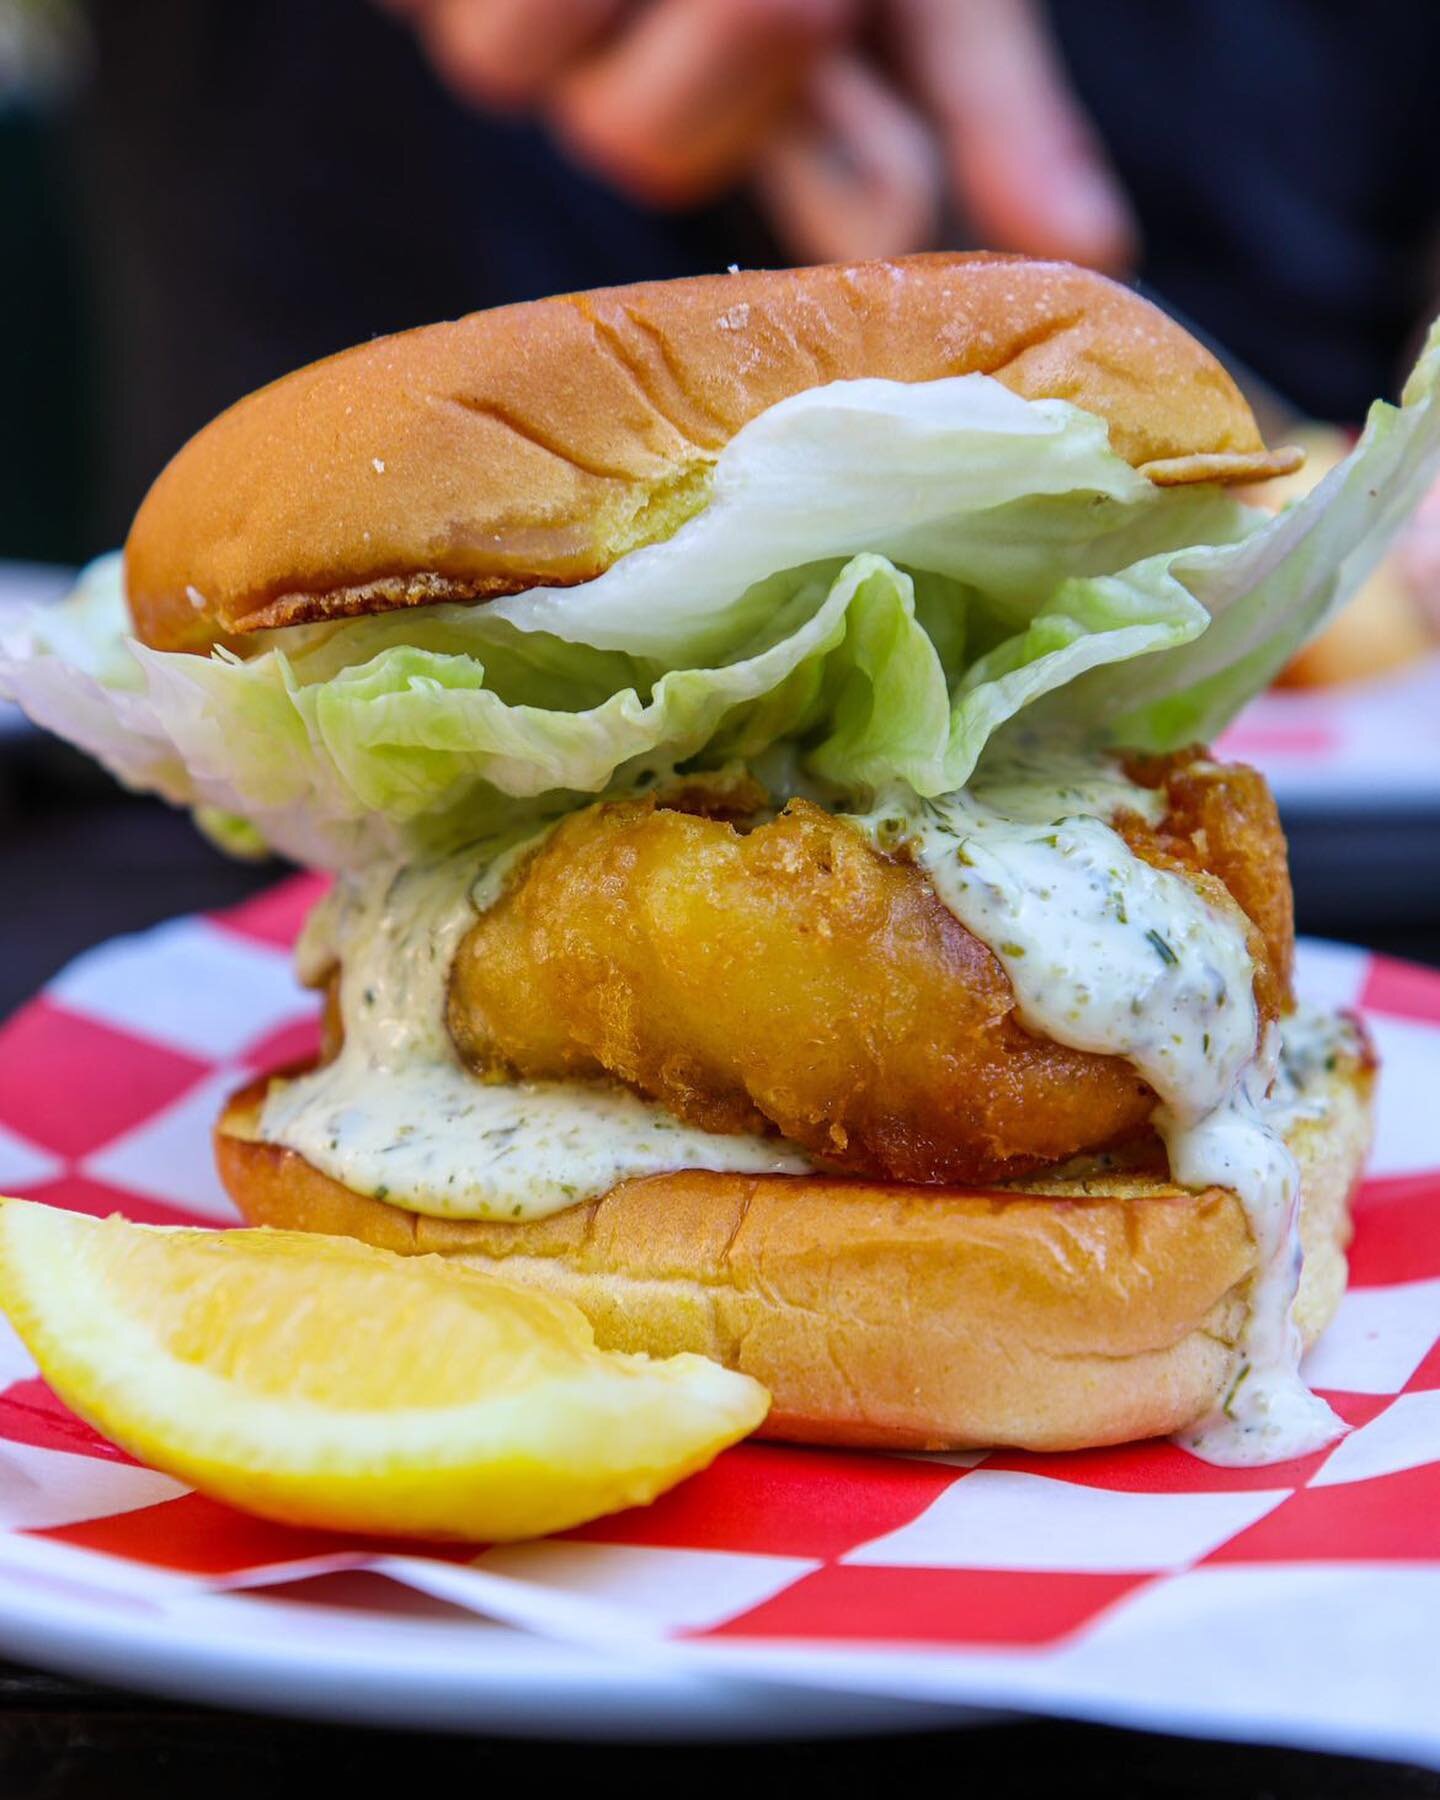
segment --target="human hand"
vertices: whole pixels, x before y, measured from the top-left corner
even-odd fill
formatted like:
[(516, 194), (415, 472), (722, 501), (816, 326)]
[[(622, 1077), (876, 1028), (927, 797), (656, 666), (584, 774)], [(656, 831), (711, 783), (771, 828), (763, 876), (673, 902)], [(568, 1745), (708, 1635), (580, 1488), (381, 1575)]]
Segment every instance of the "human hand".
[(997, 246), (1121, 271), (1133, 259), (1136, 230), (1127, 204), (1064, 72), (1034, 0), (649, 0), (387, 0), (390, 10), (410, 20), (444, 80), (465, 98), (493, 107), (530, 108), (544, 116), (575, 155), (626, 192), (654, 204), (690, 204), (753, 172), (760, 198), (789, 251), (804, 261), (899, 254), (935, 242), (947, 190), (974, 237)]
[(757, 178), (762, 197), (788, 246), (807, 260), (839, 260), (912, 251), (932, 242), (946, 194), (974, 240), (997, 248), (1074, 261), (1118, 273), (1130, 267), (1136, 254), (1136, 223), (1093, 127), (1070, 86), (1042, 15), (1032, 0), (883, 0), (870, 8), (871, 35), (887, 67), (840, 48), (821, 58), (808, 86), (806, 106), (778, 127), (760, 159)]
[(792, 108), (819, 56), (844, 40), (859, 19), (860, 0), (598, 0), (385, 0), (388, 10), (410, 21), (443, 81), (465, 100), (492, 108), (533, 111), (543, 117), (572, 154), (629, 195), (652, 204), (672, 207), (701, 201), (747, 174), (776, 123)]

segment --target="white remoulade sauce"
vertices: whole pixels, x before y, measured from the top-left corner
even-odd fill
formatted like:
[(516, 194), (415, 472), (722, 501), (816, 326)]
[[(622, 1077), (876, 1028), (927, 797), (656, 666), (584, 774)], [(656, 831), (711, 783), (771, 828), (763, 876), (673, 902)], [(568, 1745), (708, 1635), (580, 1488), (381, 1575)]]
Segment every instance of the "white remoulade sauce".
[[(1291, 1313), (1300, 1274), (1298, 1167), (1280, 1132), (1310, 1103), (1304, 1069), (1331, 1046), (1298, 1020), (1277, 1028), (1261, 1032), (1244, 920), (1236, 908), (1213, 905), (1188, 879), (1138, 858), (1108, 821), (1129, 810), (1156, 824), (1167, 810), (1164, 794), (1132, 784), (1116, 762), (1046, 750), (1027, 759), (989, 757), (968, 788), (931, 800), (897, 785), (851, 821), (883, 850), (909, 853), (954, 915), (1002, 961), (1026, 1028), (1070, 1047), (1127, 1058), (1158, 1094), (1154, 1122), (1182, 1186), (1231, 1188), (1246, 1208), (1259, 1258), (1232, 1378), (1220, 1407), (1181, 1441), (1214, 1463), (1265, 1464), (1305, 1453), (1333, 1440), (1345, 1427), (1299, 1378), (1300, 1340)], [(810, 1161), (784, 1139), (701, 1132), (616, 1084), (584, 1081), (486, 1083), (460, 1064), (445, 1020), (449, 974), (465, 931), (500, 894), (509, 869), (539, 838), (473, 846), (437, 862), (375, 868), (342, 878), (308, 924), (298, 952), (302, 975), (314, 981), (339, 964), (345, 1041), (335, 1061), (293, 1081), (272, 1083), (260, 1118), (259, 1137), (293, 1149), (349, 1188), (430, 1216), (501, 1220), (542, 1217), (607, 1191), (623, 1179), (687, 1168), (763, 1173), (805, 1173)]]
[(464, 1069), (446, 1024), (447, 982), (459, 945), (475, 918), (499, 896), (507, 869), (536, 838), (518, 846), (475, 846), (433, 863), (377, 867), (341, 878), (308, 922), (297, 953), (302, 978), (315, 982), (338, 962), (344, 1043), (335, 1060), (295, 1080), (272, 1082), (260, 1116), (260, 1139), (295, 1150), (318, 1169), (356, 1191), (433, 1217), (510, 1220), (539, 1218), (601, 1194), (628, 1178), (686, 1169), (796, 1174), (812, 1167), (805, 1155), (782, 1139), (699, 1131), (620, 1086), (598, 1081), (489, 1083)]
[(1126, 808), (1154, 821), (1165, 812), (1164, 796), (1130, 783), (1116, 764), (1050, 756), (1038, 761), (983, 764), (969, 788), (932, 800), (892, 787), (856, 823), (885, 851), (906, 848), (954, 916), (993, 951), (1011, 979), (1021, 1022), (1038, 1034), (1080, 1050), (1125, 1057), (1160, 1097), (1153, 1121), (1167, 1148), (1173, 1178), (1186, 1187), (1233, 1189), (1246, 1209), (1259, 1256), (1234, 1374), (1220, 1409), (1183, 1437), (1186, 1447), (1215, 1464), (1250, 1465), (1286, 1460), (1332, 1441), (1345, 1426), (1299, 1377), (1300, 1337), (1291, 1315), (1300, 1274), (1298, 1166), (1267, 1109), (1281, 1043), (1278, 1030), (1261, 1031), (1244, 923), (1238, 911), (1216, 907), (1181, 875), (1151, 866), (1133, 853), (1107, 820)]

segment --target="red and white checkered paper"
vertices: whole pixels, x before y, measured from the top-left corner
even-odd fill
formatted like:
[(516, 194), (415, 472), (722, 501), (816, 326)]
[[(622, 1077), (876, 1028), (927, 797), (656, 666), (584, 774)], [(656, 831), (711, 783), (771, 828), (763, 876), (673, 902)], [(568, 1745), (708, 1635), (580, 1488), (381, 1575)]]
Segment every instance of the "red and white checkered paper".
[[(1301, 983), (1312, 999), (1364, 1008), (1386, 1064), (1374, 1167), (1359, 1200), (1351, 1288), (1308, 1373), (1354, 1430), (1333, 1449), (1276, 1468), (1217, 1470), (1164, 1442), (1050, 1457), (1006, 1451), (943, 1457), (856, 1454), (745, 1444), (656, 1504), (535, 1543), (474, 1551), (374, 1544), (251, 1520), (197, 1495), (107, 1445), (60, 1404), (0, 1320), (0, 1648), (12, 1584), (93, 1594), (95, 1606), (178, 1608), (203, 1599), (219, 1632), (234, 1590), (361, 1566), (508, 1624), (586, 1645), (771, 1680), (944, 1701), (1051, 1709), (1165, 1727), (1389, 1750), (1440, 1762), (1440, 974), (1333, 945), (1305, 949)], [(287, 948), (317, 887), (300, 877), (223, 916), (186, 918), (86, 953), (0, 1031), (0, 1190), (101, 1216), (117, 1210), (138, 1221), (219, 1226), (236, 1217), (211, 1167), (209, 1131), (222, 1096), (252, 1074), (307, 1052), (316, 1040), (313, 1001), (294, 985)]]

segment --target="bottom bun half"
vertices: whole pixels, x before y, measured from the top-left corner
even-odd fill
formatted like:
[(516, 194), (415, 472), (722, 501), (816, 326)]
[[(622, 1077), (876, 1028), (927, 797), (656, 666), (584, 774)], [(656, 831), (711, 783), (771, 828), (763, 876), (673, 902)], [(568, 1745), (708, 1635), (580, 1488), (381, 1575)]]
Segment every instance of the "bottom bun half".
[[(293, 1152), (257, 1139), (264, 1081), (234, 1097), (217, 1127), (218, 1166), (227, 1189), (250, 1224), (342, 1234), (400, 1253), (454, 1255), (488, 1272), (567, 1296), (589, 1316), (601, 1347), (660, 1356), (696, 1351), (758, 1378), (775, 1398), (763, 1435), (797, 1442), (937, 1450), (1002, 1445), (1052, 1451), (1108, 1444), (1182, 1430), (1215, 1407), (1229, 1382), (1257, 1253), (1242, 1206), (1227, 1189), (1190, 1193), (1155, 1175), (1106, 1173), (981, 1191), (882, 1184), (820, 1176), (755, 1176), (687, 1170), (624, 1183), (603, 1197), (535, 1222), (471, 1222), (421, 1216), (351, 1191)], [(1302, 1167), (1304, 1273), (1295, 1313), (1308, 1345), (1325, 1329), (1345, 1288), (1350, 1199), (1369, 1147), (1372, 1070), (1346, 1058), (1325, 1079), (1323, 1107), (1287, 1132)]]

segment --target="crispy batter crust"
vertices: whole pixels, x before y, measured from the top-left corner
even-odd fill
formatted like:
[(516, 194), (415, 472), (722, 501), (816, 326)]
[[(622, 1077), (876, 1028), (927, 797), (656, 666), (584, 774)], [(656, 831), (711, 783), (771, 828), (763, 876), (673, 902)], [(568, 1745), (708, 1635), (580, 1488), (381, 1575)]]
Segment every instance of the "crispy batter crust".
[[(709, 812), (703, 789), (687, 796), (597, 804), (570, 816), (514, 875), (506, 891), (465, 936), (451, 975), (449, 1025), (461, 1054), (479, 1074), (531, 1078), (613, 1075), (708, 1131), (779, 1131), (835, 1171), (909, 1183), (997, 1181), (1145, 1133), (1156, 1096), (1126, 1060), (1071, 1049), (1031, 1033), (1017, 1020), (1015, 996), (1000, 961), (947, 910), (918, 868), (877, 851), (852, 825), (803, 800), (746, 833)], [(1136, 853), (1186, 875), (1216, 904), (1250, 911), (1261, 1011), (1273, 1018), (1288, 1001), (1293, 939), (1283, 835), (1262, 777), (1187, 756), (1146, 765), (1146, 780), (1169, 790), (1172, 812), (1158, 832), (1131, 815), (1123, 827)]]

